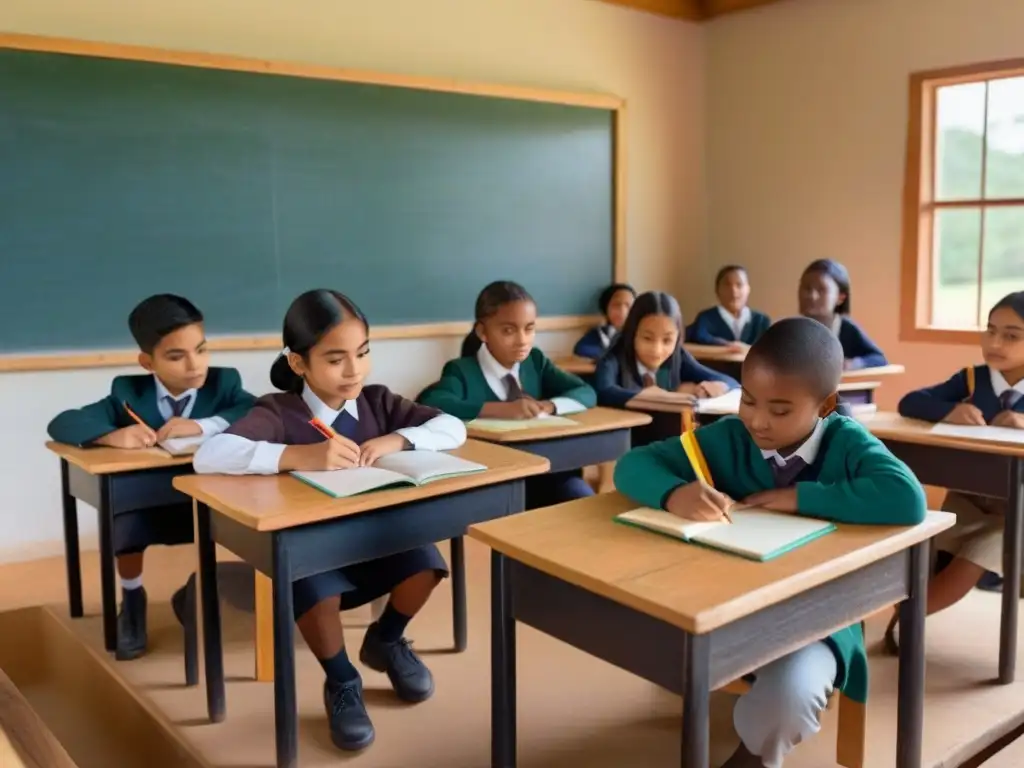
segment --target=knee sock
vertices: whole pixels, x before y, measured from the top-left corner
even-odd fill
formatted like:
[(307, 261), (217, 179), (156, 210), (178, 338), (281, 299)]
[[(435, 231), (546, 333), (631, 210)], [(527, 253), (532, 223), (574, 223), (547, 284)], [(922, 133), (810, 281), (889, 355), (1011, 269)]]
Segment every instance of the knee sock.
[(378, 632), (381, 640), (385, 642), (396, 642), (401, 639), (406, 628), (411, 618), (397, 611), (390, 601), (386, 607), (378, 622)]
[(328, 659), (318, 659), (329, 681), (336, 683), (345, 683), (357, 679), (359, 675), (358, 671), (351, 662), (348, 656), (346, 649), (343, 647), (336, 655)]

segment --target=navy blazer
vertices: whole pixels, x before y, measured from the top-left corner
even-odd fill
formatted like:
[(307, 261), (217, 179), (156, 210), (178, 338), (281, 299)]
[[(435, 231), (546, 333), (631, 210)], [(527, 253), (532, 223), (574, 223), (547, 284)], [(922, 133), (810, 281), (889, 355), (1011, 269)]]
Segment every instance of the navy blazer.
[(743, 329), (740, 338), (736, 338), (733, 329), (725, 321), (717, 307), (712, 307), (699, 312), (693, 322), (686, 328), (685, 337), (686, 342), (698, 344), (723, 346), (738, 341), (751, 345), (756, 342), (772, 323), (766, 314), (752, 310), (750, 320)]
[(846, 316), (842, 316), (838, 338), (842, 346), (845, 359), (851, 363), (851, 367), (856, 369), (885, 366), (888, 362), (883, 352), (852, 319)]
[[(614, 335), (608, 333), (609, 325), (602, 325), (590, 329), (576, 344), (573, 350), (575, 356), (596, 360), (602, 356), (607, 348), (604, 338), (608, 338), (609, 342), (614, 339)], [(605, 330), (605, 335), (603, 338), (601, 330)]]
[[(966, 369), (959, 371), (943, 383), (907, 393), (899, 402), (898, 409), (901, 416), (932, 422), (939, 422), (946, 418), (956, 405), (965, 402), (971, 403), (981, 411), (986, 421), (990, 422), (1003, 410), (993, 388), (989, 366), (974, 366), (975, 378), (975, 386), (973, 394), (969, 392)], [(1012, 410), (1018, 413), (1024, 413), (1024, 397), (1018, 399)]]
[[(613, 354), (606, 354), (598, 362), (594, 373), (593, 386), (596, 391), (599, 405), (615, 407), (622, 407), (642, 390), (642, 386), (626, 380), (617, 356)], [(739, 383), (730, 377), (700, 364), (686, 351), (682, 350), (680, 369), (680, 383), (698, 383), (706, 381), (719, 381), (727, 384), (730, 390), (739, 387)], [(666, 389), (670, 387), (671, 372), (669, 368), (671, 358), (658, 371), (656, 377), (659, 386)], [(639, 379), (636, 370), (633, 378)]]

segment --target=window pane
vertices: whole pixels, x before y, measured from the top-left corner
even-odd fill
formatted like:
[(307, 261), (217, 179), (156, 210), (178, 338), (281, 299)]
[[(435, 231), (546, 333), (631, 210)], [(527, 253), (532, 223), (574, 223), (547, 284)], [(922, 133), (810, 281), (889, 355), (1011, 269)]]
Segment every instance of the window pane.
[(980, 199), (982, 189), (982, 159), (985, 116), (986, 82), (940, 87), (936, 95), (936, 165), (935, 194), (937, 200), (968, 199)]
[(1024, 198), (1024, 76), (991, 81), (989, 87), (986, 198)]
[(981, 242), (981, 209), (969, 208), (965, 209), (948, 209), (936, 211), (934, 219), (933, 264), (932, 325), (945, 328), (972, 328), (978, 326), (978, 272)]
[(996, 302), (1011, 292), (1024, 290), (1024, 206), (1020, 207), (988, 208), (985, 214), (985, 240), (983, 256), (983, 270), (982, 309), (983, 317)]

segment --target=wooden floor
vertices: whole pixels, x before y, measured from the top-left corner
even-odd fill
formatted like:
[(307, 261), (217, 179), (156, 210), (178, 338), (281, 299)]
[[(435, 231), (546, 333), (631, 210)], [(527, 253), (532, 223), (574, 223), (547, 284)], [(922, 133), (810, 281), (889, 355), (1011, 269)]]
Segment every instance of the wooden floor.
[[(471, 644), (466, 654), (450, 654), (450, 591), (444, 585), (408, 633), (437, 677), (437, 693), (432, 700), (412, 708), (395, 701), (383, 675), (364, 672), (370, 712), (377, 728), (377, 743), (362, 755), (344, 755), (334, 750), (328, 738), (320, 696), (322, 677), (318, 666), (305, 647), (297, 650), (300, 720), (300, 765), (309, 768), (351, 762), (363, 768), (396, 768), (403, 766), (478, 768), (489, 765), (488, 551), (467, 541)], [(678, 765), (680, 703), (676, 697), (530, 629), (519, 628), (519, 764), (527, 768), (554, 768), (574, 763), (594, 768)], [(224, 608), (228, 710), (228, 720), (216, 726), (206, 723), (204, 689), (182, 687), (181, 633), (164, 601), (192, 570), (193, 555), (189, 548), (154, 550), (147, 563), (152, 653), (139, 662), (108, 663), (112, 674), (122, 677), (179, 730), (180, 736), (214, 767), (257, 768), (274, 765), (272, 685), (252, 682), (251, 615), (230, 607)], [(959, 607), (929, 620), (925, 767), (956, 767), (1024, 722), (1024, 681), (1008, 687), (991, 685), (996, 672), (998, 596), (976, 592)], [(896, 661), (872, 654), (867, 767), (891, 765), (894, 753)], [(0, 567), (0, 609), (44, 603), (64, 603), (64, 584), (61, 560)], [(99, 652), (101, 644), (96, 557), (84, 556), (88, 619), (71, 622), (61, 606), (59, 614), (81, 641)], [(833, 768), (835, 735), (834, 712), (828, 712), (820, 736), (801, 746), (786, 763), (787, 768)], [(732, 697), (718, 695), (713, 703), (713, 766), (721, 763), (737, 743), (731, 725)], [(1024, 748), (1017, 742), (984, 764), (993, 768), (1024, 766)], [(347, 638), (354, 651), (362, 640), (362, 616), (347, 615)], [(869, 646), (877, 640), (881, 622), (870, 623)]]

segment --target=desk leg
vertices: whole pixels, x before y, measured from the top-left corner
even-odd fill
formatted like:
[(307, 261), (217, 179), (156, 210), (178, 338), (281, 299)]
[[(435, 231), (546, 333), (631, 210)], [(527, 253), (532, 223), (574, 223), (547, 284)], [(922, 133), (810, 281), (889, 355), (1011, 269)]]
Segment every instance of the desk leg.
[(1010, 492), (1004, 530), (1002, 609), (999, 662), (999, 682), (1004, 685), (1014, 682), (1016, 657), (1020, 587), (1021, 582), (1022, 534), (1024, 526), (1024, 459), (1019, 458), (1012, 462), (1010, 472)]
[(921, 764), (925, 689), (925, 625), (929, 568), (929, 541), (913, 546), (909, 553), (909, 597), (899, 605), (900, 644), (898, 678), (897, 740), (897, 768), (919, 768)]
[(83, 614), (83, 607), (78, 520), (77, 513), (77, 502), (70, 492), (69, 467), (67, 460), (61, 458), (61, 483), (66, 569), (68, 591), (69, 611), (71, 618), (81, 618)]
[(464, 549), (464, 540), (461, 535), (450, 539), (453, 622), (454, 646), (455, 652), (464, 652), (467, 646), (467, 598)]
[(275, 711), (277, 768), (297, 768), (298, 732), (294, 648), (294, 612), (292, 582), (289, 556), (279, 534), (274, 533), (272, 546), (273, 560), (272, 580), (273, 602), (274, 691)]
[(273, 609), (273, 585), (271, 579), (257, 570), (254, 575), (255, 612), (254, 616), (255, 632), (255, 679), (259, 682), (272, 682), (274, 678), (274, 640)]
[(516, 636), (515, 621), (512, 608), (512, 596), (509, 581), (509, 563), (505, 556), (492, 550), (491, 561), (491, 603), (492, 625), (491, 637), (492, 717), (492, 768), (513, 768), (516, 764)]
[(113, 517), (111, 503), (111, 479), (109, 475), (102, 475), (98, 477), (99, 489), (99, 500), (98, 519), (100, 554), (101, 588), (104, 636), (105, 647), (107, 651), (115, 651), (117, 642), (117, 605), (115, 585), (115, 564), (113, 548)]
[(208, 505), (195, 501), (195, 531), (199, 565), (199, 583), (201, 599), (203, 626), (202, 635), (203, 639), (208, 711), (210, 722), (217, 723), (223, 721), (226, 714), (226, 703), (220, 616), (215, 543), (212, 534), (210, 512)]
[(710, 710), (709, 706), (710, 690), (710, 638), (706, 635), (697, 635), (687, 634), (685, 640), (685, 648), (683, 694), (684, 698), (682, 740), (682, 768), (708, 768), (710, 757)]

